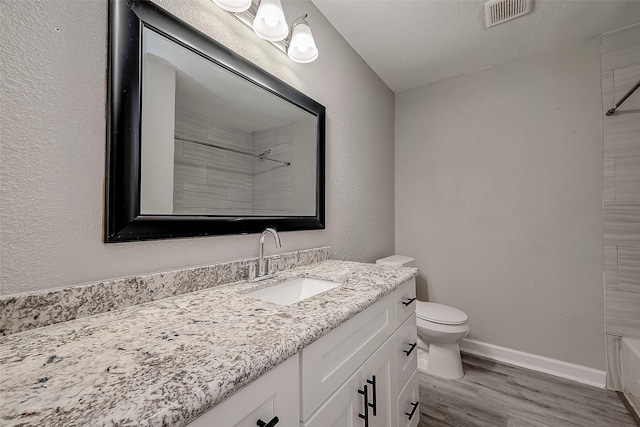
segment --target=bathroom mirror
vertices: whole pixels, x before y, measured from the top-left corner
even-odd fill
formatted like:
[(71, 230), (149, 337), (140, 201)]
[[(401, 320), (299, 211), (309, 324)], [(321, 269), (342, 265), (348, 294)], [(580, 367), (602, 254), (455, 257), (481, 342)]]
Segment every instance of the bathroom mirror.
[(105, 242), (260, 232), (268, 226), (280, 231), (324, 228), (324, 147), (325, 107), (257, 67), (153, 4), (145, 1), (111, 0), (109, 13), (109, 104), (106, 194)]

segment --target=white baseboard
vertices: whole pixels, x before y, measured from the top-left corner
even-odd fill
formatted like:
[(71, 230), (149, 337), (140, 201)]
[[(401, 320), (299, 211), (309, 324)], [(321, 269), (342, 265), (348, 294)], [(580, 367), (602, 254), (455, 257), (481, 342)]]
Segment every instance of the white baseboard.
[(628, 393), (624, 393), (625, 397), (629, 403), (636, 413), (636, 414), (640, 415), (640, 403), (632, 394)]
[(459, 347), (462, 352), (483, 357), (489, 359), (508, 364), (552, 375), (585, 384), (601, 388), (606, 388), (606, 372), (583, 366), (545, 357), (469, 339), (463, 339), (460, 343)]

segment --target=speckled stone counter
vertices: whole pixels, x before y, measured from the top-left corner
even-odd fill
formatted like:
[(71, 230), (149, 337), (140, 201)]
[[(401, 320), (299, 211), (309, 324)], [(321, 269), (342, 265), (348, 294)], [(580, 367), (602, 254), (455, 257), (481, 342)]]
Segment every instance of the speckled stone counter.
[[(386, 295), (418, 273), (416, 269), (387, 267), (341, 261), (327, 261), (278, 273), (276, 278), (257, 283), (237, 282), (15, 334), (0, 338), (0, 425), (86, 426), (184, 425), (211, 408), (239, 389)], [(281, 306), (257, 300), (244, 294), (296, 277), (310, 277), (341, 282), (341, 286), (289, 306)]]
[[(255, 258), (223, 263), (110, 280), (59, 289), (55, 289), (0, 297), (0, 335), (7, 335), (101, 313), (200, 290), (247, 279), (248, 275), (248, 264), (258, 262)], [(328, 246), (291, 252), (265, 257), (276, 264), (279, 271), (323, 261), (330, 259)]]

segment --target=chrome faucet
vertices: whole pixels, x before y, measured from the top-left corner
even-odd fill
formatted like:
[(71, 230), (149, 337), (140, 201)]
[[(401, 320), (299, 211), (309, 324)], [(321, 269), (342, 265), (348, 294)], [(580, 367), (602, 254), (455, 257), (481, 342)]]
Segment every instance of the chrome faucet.
[(257, 281), (267, 279), (274, 276), (274, 273), (267, 274), (267, 263), (264, 257), (264, 242), (266, 234), (271, 234), (274, 238), (276, 247), (281, 247), (281, 242), (278, 234), (276, 230), (272, 228), (266, 228), (261, 234), (259, 242), (259, 247), (258, 270), (257, 275), (250, 280)]

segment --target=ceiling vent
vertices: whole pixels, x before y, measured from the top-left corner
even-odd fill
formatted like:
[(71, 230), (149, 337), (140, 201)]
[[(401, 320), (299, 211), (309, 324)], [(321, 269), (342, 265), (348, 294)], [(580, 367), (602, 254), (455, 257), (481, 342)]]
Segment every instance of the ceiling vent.
[(490, 0), (484, 4), (485, 16), (486, 24), (487, 28), (494, 26), (531, 12), (532, 0)]

